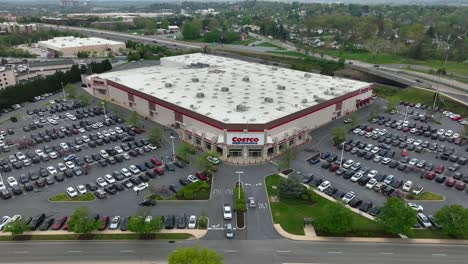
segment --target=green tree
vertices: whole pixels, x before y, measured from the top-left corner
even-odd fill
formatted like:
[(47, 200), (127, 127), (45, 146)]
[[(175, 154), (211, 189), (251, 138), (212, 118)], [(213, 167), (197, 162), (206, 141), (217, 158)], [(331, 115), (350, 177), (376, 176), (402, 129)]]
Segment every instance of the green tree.
[(338, 203), (328, 203), (323, 210), (327, 212), (326, 214), (320, 214), (315, 218), (313, 223), (315, 228), (321, 232), (332, 235), (344, 235), (352, 230), (353, 218), (352, 212)]
[(168, 29), (169, 25), (169, 22), (166, 20), (164, 20), (162, 24), (162, 28), (164, 29)]
[(79, 99), (81, 103), (82, 104), (86, 106), (88, 106), (89, 105), (90, 97), (84, 94), (81, 94), (79, 97)]
[(77, 89), (75, 85), (71, 83), (69, 83), (64, 86), (64, 90), (66, 94), (67, 98), (74, 98), (76, 97)]
[(192, 21), (190, 22), (188, 21), (184, 23), (182, 30), (182, 34), (184, 39), (191, 40), (196, 39), (200, 37), (201, 27), (200, 23), (196, 21)]
[(443, 231), (450, 236), (456, 238), (466, 238), (468, 235), (468, 209), (467, 209), (460, 205), (447, 205), (442, 207), (439, 211), (436, 212), (435, 216), (437, 223), (441, 225)]
[(150, 143), (156, 146), (161, 147), (162, 140), (164, 136), (164, 131), (161, 127), (157, 126), (156, 126), (149, 129), (147, 134), (148, 140)]
[(184, 142), (177, 147), (176, 151), (176, 155), (180, 157), (184, 160), (188, 160), (188, 156), (196, 153), (196, 151), (195, 147), (188, 143)]
[(22, 219), (18, 219), (18, 220), (11, 222), (4, 226), (3, 231), (4, 232), (11, 232), (12, 237), (13, 236), (17, 236), (21, 235), (25, 232), (30, 230), (29, 225)]
[(222, 255), (218, 255), (215, 250), (209, 250), (205, 248), (199, 250), (198, 246), (193, 247), (179, 248), (171, 252), (168, 256), (168, 264), (199, 264), (203, 263), (210, 264), (223, 264), (224, 257)]
[(393, 198), (389, 198), (381, 209), (381, 213), (377, 217), (377, 221), (383, 225), (385, 230), (390, 233), (397, 234), (403, 234), (408, 235), (412, 233), (412, 227), (417, 223), (416, 212), (412, 209), (406, 205), (404, 201), (395, 197), (391, 197)]
[(134, 111), (128, 116), (127, 121), (131, 126), (138, 126), (138, 125), (140, 118), (139, 114), (135, 111)]
[(299, 177), (294, 176), (290, 176), (286, 178), (282, 177), (280, 180), (279, 195), (282, 198), (293, 199), (297, 199), (301, 197), (306, 191), (306, 189)]
[(196, 168), (206, 172), (211, 173), (215, 170), (215, 165), (206, 158), (211, 157), (215, 157), (219, 158), (219, 153), (211, 151), (207, 151), (203, 153), (195, 160), (195, 164), (194, 164)]
[(460, 134), (463, 136), (461, 137), (468, 138), (468, 126), (466, 123), (463, 127), (463, 128)]
[(337, 127), (333, 129), (332, 128), (331, 132), (333, 144), (333, 145), (337, 146), (336, 145), (340, 144), (346, 140), (347, 131), (346, 130), (344, 127)]
[(280, 167), (286, 169), (286, 168), (290, 168), (290, 163), (295, 159), (295, 155), (294, 151), (291, 147), (287, 147), (282, 154), (281, 158)]
[(53, 56), (54, 54), (54, 58), (58, 58), (63, 56), (63, 52), (59, 51), (54, 51)]
[(68, 231), (73, 232), (79, 234), (89, 234), (94, 231), (97, 230), (100, 225), (100, 221), (93, 218), (91, 213), (87, 207), (82, 206), (75, 209), (74, 213), (72, 214), (68, 223)]
[(141, 236), (145, 237), (152, 236), (156, 233), (160, 231), (163, 226), (163, 223), (161, 217), (153, 217), (151, 221), (145, 221), (146, 217), (146, 215), (137, 215), (133, 217), (131, 217), (128, 221), (128, 230), (135, 233), (139, 234)]
[(393, 96), (387, 99), (387, 111), (391, 111), (396, 109), (396, 105), (397, 106), (399, 102), (399, 98), (397, 96)]

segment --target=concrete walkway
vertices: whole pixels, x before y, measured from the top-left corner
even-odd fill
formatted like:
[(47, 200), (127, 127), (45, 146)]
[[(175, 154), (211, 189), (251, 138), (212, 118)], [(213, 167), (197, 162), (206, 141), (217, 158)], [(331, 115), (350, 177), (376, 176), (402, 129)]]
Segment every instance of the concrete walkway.
[[(189, 234), (194, 237), (189, 239), (199, 239), (207, 234), (207, 230), (195, 229), (183, 229), (185, 230), (177, 229), (163, 229), (157, 234)], [(38, 235), (73, 235), (74, 233), (63, 230), (50, 230), (46, 231), (29, 231), (24, 233), (24, 235), (33, 235), (31, 236)], [(97, 231), (91, 233), (93, 234), (135, 234), (129, 231), (111, 230), (105, 230), (103, 231)], [(0, 236), (9, 236), (12, 235), (8, 232), (0, 232)]]

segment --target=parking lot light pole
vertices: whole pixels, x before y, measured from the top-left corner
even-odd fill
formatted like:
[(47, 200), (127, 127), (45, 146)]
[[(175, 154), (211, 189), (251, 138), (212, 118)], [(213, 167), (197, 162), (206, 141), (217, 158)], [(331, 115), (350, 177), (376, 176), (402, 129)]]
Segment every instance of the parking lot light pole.
[(173, 161), (175, 161), (175, 152), (174, 143), (174, 139), (175, 137), (171, 135), (170, 137), (172, 146), (172, 153)]
[(106, 122), (108, 118), (107, 117), (105, 105), (105, 102), (101, 102), (101, 104), (103, 107), (105, 120)]
[[(242, 171), (236, 171), (236, 172), (238, 175), (238, 183), (241, 184), (241, 174), (245, 173)], [(238, 195), (238, 199), (240, 199), (240, 189), (239, 187)]]
[(61, 82), (62, 89), (63, 93), (63, 97), (64, 97), (63, 101), (67, 101), (66, 96), (66, 94), (64, 88), (63, 82)]
[(405, 114), (404, 121), (405, 122), (407, 118), (407, 113), (409, 108), (409, 104), (406, 108)]
[(0, 172), (0, 181), (3, 185), (3, 178)]
[(341, 143), (342, 147), (341, 155), (340, 162), (340, 166), (339, 166), (341, 169), (343, 161), (344, 150), (344, 146), (346, 142), (345, 141)]

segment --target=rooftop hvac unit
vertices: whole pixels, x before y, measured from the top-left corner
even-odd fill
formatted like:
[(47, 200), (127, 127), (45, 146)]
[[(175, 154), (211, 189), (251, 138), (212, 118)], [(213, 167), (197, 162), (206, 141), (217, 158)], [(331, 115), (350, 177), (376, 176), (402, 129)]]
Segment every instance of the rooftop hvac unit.
[(198, 92), (197, 94), (196, 92), (196, 97), (199, 98), (203, 98), (204, 97), (204, 93), (202, 92)]
[(168, 88), (172, 87), (174, 85), (171, 83), (165, 83), (165, 87)]
[(250, 80), (248, 76), (246, 76), (242, 78), (242, 81), (249, 82)]
[(244, 104), (240, 104), (236, 106), (236, 110), (240, 112), (248, 111), (247, 110), (247, 106), (243, 105)]
[(284, 90), (287, 88), (283, 85), (277, 85), (277, 89), (280, 90)]
[(304, 76), (306, 78), (310, 78), (313, 76), (309, 73), (305, 73)]
[(301, 102), (302, 103), (304, 104), (308, 102), (309, 101), (305, 98), (306, 99), (302, 99)]
[(227, 87), (222, 87), (221, 90), (223, 92), (228, 92), (229, 90), (229, 88)]
[(266, 97), (264, 100), (264, 101), (269, 103), (273, 103), (274, 100), (272, 100), (274, 99), (270, 97)]
[(199, 82), (199, 79), (197, 78), (192, 78), (192, 80), (191, 78), (192, 82)]
[(318, 95), (313, 95), (313, 98), (316, 99), (318, 98)]
[(275, 71), (279, 68), (276, 67), (272, 67), (272, 70)]

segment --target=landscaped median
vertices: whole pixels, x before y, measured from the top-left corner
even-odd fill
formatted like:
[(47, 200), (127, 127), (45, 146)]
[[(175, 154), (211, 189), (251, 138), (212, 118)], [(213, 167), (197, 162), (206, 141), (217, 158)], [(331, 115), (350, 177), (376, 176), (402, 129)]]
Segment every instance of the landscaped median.
[(73, 198), (70, 198), (67, 194), (63, 193), (60, 193), (56, 195), (49, 198), (48, 200), (51, 202), (85, 202), (94, 201), (95, 199), (94, 195), (91, 193), (86, 193)]
[(418, 196), (413, 195), (411, 194), (407, 194), (405, 198), (406, 200), (410, 201), (414, 200), (415, 201), (443, 201), (446, 199), (443, 196), (435, 193), (429, 192), (426, 192), (422, 193)]
[(164, 191), (164, 193), (157, 193), (163, 191), (157, 188), (150, 194), (145, 196), (145, 200), (153, 199), (157, 201), (158, 200), (208, 200), (210, 196), (211, 185), (211, 181), (198, 181), (186, 185), (181, 188), (175, 195), (168, 195), (168, 192)]

